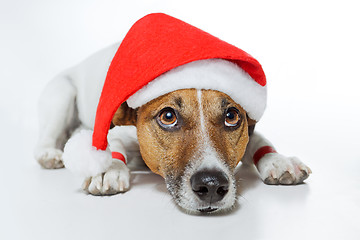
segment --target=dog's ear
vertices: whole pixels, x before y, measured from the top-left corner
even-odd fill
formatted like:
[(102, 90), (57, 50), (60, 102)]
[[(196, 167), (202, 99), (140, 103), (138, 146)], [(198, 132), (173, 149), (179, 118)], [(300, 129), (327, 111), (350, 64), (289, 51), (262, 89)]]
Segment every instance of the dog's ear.
[(248, 129), (248, 133), (250, 137), (253, 133), (255, 128), (256, 122), (256, 121), (252, 119), (247, 115)]
[(137, 110), (139, 109), (131, 109), (125, 101), (117, 110), (112, 120), (111, 127), (111, 128), (115, 126), (129, 125), (133, 125), (136, 126), (137, 116)]

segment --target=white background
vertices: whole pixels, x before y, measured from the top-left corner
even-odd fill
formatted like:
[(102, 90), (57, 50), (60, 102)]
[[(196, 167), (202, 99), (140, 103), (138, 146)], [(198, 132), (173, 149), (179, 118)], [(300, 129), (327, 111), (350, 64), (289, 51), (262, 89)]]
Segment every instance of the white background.
[[(360, 139), (359, 114), (360, 24), (359, 4), (354, 1), (225, 1), (186, 1), (120, 1), (64, 0), (60, 1), (40, 0), (0, 0), (0, 136), (1, 156), (0, 181), (1, 185), (0, 206), (0, 239), (196, 239), (353, 239), (360, 239)], [(33, 158), (32, 151), (38, 135), (36, 108), (36, 101), (41, 91), (50, 79), (65, 68), (72, 66), (94, 52), (121, 39), (136, 20), (150, 12), (164, 12), (188, 22), (245, 50), (259, 60), (267, 74), (269, 95), (267, 112), (256, 128), (274, 142), (279, 152), (288, 155), (297, 155), (312, 168), (313, 173), (305, 184), (296, 186), (268, 186), (261, 183), (252, 169), (241, 168), (239, 174), (242, 190), (238, 207), (230, 214), (218, 216), (191, 216), (182, 212), (175, 206), (167, 192), (162, 178), (153, 174), (133, 174), (132, 189), (127, 193), (109, 197), (96, 197), (87, 195), (80, 190), (81, 181), (66, 170), (42, 170)]]

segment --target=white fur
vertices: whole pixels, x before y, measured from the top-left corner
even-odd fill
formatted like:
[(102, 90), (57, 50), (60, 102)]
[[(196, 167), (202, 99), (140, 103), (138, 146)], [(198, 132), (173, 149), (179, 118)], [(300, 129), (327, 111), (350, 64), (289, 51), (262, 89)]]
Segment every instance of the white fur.
[(125, 162), (127, 162), (127, 153), (124, 146), (123, 141), (124, 143), (121, 133), (122, 133), (121, 128), (117, 127), (113, 128), (114, 129), (109, 130), (107, 138), (108, 139), (109, 147), (112, 153), (113, 152), (117, 152), (122, 154), (125, 158)]
[(81, 130), (69, 139), (64, 148), (63, 160), (65, 167), (69, 169), (73, 172), (84, 177), (95, 176), (104, 172), (109, 168), (112, 163), (112, 158), (111, 154), (107, 149), (106, 151), (98, 150), (92, 146), (92, 131), (88, 130)]
[(209, 89), (221, 91), (228, 95), (236, 102), (242, 106), (248, 113), (249, 117), (257, 121), (261, 118), (266, 107), (267, 87), (263, 87), (257, 83), (242, 69), (235, 64), (226, 60), (218, 59), (208, 59), (191, 62), (173, 69), (166, 73), (162, 74), (130, 97), (127, 101), (129, 107), (136, 108), (162, 95), (176, 90), (193, 88), (198, 89)]
[(137, 131), (135, 126), (115, 126), (115, 127), (110, 130), (109, 130), (107, 138), (111, 152), (119, 152), (123, 154), (127, 161), (132, 158), (134, 157), (138, 157), (139, 155), (140, 150), (138, 141), (137, 136)]
[(200, 127), (202, 134), (202, 136), (205, 136), (205, 140), (208, 141), (207, 130), (206, 132), (205, 124), (205, 120), (203, 111), (202, 100), (202, 92), (201, 90), (197, 90), (197, 98), (199, 107), (200, 119)]
[(93, 128), (95, 121), (96, 110), (108, 69), (113, 58), (119, 46), (119, 43), (116, 43), (94, 54), (88, 58), (83, 62), (77, 66), (67, 71), (68, 77), (71, 81), (72, 85), (78, 90), (76, 96), (76, 102), (78, 111), (78, 115), (79, 119), (84, 126), (89, 129)]

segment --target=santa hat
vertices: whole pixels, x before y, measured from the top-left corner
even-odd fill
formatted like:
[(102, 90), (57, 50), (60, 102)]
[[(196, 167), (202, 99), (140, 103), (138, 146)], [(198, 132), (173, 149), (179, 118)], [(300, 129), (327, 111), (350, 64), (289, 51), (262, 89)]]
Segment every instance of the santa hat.
[[(121, 104), (126, 101), (131, 108), (137, 108), (160, 96), (175, 90), (193, 88), (218, 90), (228, 95), (245, 109), (251, 119), (258, 121), (264, 112), (266, 104), (266, 79), (262, 68), (258, 61), (242, 50), (176, 18), (160, 13), (155, 13), (146, 16), (136, 22), (131, 28), (123, 40), (116, 53), (109, 68), (98, 105), (92, 139), (93, 152), (97, 155), (108, 147), (107, 136), (113, 116)], [(94, 165), (102, 165), (101, 171), (110, 163), (111, 155), (108, 157), (93, 157), (99, 159), (108, 159)], [(65, 166), (69, 156), (66, 152), (67, 145), (64, 151), (64, 158)], [(73, 146), (74, 151), (83, 151)], [(89, 138), (89, 132), (85, 136)], [(92, 171), (92, 175), (97, 171)]]

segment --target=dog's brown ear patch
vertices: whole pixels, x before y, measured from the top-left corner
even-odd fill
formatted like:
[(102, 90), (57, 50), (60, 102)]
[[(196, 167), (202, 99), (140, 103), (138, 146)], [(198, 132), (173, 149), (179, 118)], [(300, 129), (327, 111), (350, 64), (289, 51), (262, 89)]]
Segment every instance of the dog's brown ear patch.
[(136, 126), (137, 116), (137, 109), (131, 109), (125, 101), (117, 110), (112, 120), (112, 125), (117, 126), (129, 125), (133, 125)]
[(248, 126), (252, 126), (256, 124), (257, 122), (256, 121), (252, 119), (247, 115), (247, 118)]
[(248, 133), (250, 137), (253, 133), (255, 128), (256, 123), (257, 123), (256, 121), (252, 119), (247, 115), (248, 127)]

